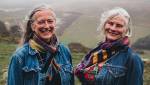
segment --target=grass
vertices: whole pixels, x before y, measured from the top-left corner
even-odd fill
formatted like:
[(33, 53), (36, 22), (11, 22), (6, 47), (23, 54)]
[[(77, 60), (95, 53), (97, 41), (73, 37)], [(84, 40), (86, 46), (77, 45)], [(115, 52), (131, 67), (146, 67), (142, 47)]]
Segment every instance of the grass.
[[(13, 51), (16, 49), (16, 45), (12, 44), (4, 43), (0, 43), (0, 85), (4, 85), (5, 84), (6, 78), (5, 78), (7, 74), (8, 62), (9, 64), (10, 56), (11, 56)], [(5, 77), (4, 78), (4, 76), (5, 76)]]
[[(0, 85), (5, 85), (6, 81), (8, 65), (10, 60), (10, 57), (15, 50), (17, 46), (18, 45), (12, 44), (0, 43), (0, 48), (1, 46), (0, 51)], [(149, 66), (150, 64), (145, 64), (144, 67), (145, 65), (144, 74), (144, 85), (149, 85), (150, 81), (150, 75), (149, 77), (150, 73), (150, 68)], [(72, 53), (72, 55), (73, 65), (76, 66), (85, 55), (84, 53)], [(80, 85), (80, 83), (76, 77), (75, 78), (75, 85)], [(142, 57), (147, 58), (149, 58), (150, 60), (149, 55), (149, 54), (147, 55), (142, 55)], [(4, 76), (6, 77), (3, 77)]]
[(12, 44), (10, 44), (6, 43), (8, 44), (4, 43), (0, 43), (0, 65), (3, 67), (7, 66), (9, 61), (8, 61), (10, 57), (8, 56), (11, 56), (12, 52), (15, 51), (16, 47), (16, 45)]

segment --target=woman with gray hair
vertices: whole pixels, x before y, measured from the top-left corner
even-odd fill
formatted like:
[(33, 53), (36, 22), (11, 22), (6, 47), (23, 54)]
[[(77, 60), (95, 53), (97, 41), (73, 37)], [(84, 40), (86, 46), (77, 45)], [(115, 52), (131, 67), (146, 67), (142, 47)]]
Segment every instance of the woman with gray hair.
[(111, 10), (109, 10), (103, 13), (100, 20), (100, 25), (98, 29), (102, 31), (105, 38), (104, 41), (99, 43), (99, 45), (88, 53), (77, 66), (75, 70), (75, 74), (79, 79), (81, 81), (82, 85), (143, 85), (143, 63), (141, 59), (138, 54), (133, 51), (129, 45), (130, 44), (129, 39), (130, 36), (131, 38), (131, 20), (130, 16), (126, 10), (118, 7)]
[(57, 38), (55, 34), (56, 26), (56, 16), (54, 12), (50, 7), (46, 5), (42, 5), (34, 9), (29, 16), (28, 20), (27, 21), (25, 32), (23, 39), (23, 45), (19, 48), (16, 51), (12, 56), (12, 58), (9, 66), (8, 75), (8, 79), (7, 84), (10, 85), (74, 85), (74, 80), (71, 55), (69, 49), (64, 46), (63, 44), (59, 43)]

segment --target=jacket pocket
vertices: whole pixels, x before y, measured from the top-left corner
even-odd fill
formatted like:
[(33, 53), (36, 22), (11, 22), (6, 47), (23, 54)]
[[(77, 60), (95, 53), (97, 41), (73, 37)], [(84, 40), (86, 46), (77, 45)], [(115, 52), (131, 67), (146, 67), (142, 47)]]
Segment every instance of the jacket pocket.
[(25, 85), (37, 85), (38, 81), (38, 74), (40, 70), (41, 69), (37, 66), (32, 65), (30, 66), (25, 66), (22, 68), (23, 72), (24, 84)]
[(40, 71), (40, 68), (37, 66), (31, 65), (29, 66), (25, 66), (22, 68), (25, 80), (26, 79), (32, 79), (35, 75), (36, 74)]
[(32, 65), (33, 66), (25, 66), (21, 69), (25, 72), (29, 72), (34, 71), (32, 72), (37, 72), (41, 70), (42, 69), (38, 67), (40, 66), (36, 66)]
[(73, 68), (71, 64), (64, 64), (66, 65), (62, 65), (61, 68), (60, 74), (61, 78), (61, 82), (65, 85), (71, 85), (71, 83), (70, 83), (72, 78), (71, 78), (73, 74)]
[(104, 64), (103, 68), (101, 70), (98, 74), (96, 78), (96, 85), (118, 85), (119, 81), (120, 83), (120, 78), (122, 81), (122, 78), (123, 80), (126, 74), (127, 68), (126, 68), (122, 66), (113, 65), (109, 64)]
[(120, 77), (125, 76), (127, 68), (122, 66), (110, 65), (106, 65), (106, 68), (109, 73), (110, 74), (114, 77), (116, 78)]

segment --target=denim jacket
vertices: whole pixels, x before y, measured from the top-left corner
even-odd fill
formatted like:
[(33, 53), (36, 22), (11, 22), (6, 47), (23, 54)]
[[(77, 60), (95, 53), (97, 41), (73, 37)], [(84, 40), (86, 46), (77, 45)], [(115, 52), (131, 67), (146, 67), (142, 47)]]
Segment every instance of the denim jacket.
[(133, 52), (131, 48), (129, 48), (125, 50), (122, 50), (117, 53), (107, 60), (103, 66), (101, 71), (100, 71), (96, 77), (96, 85), (143, 85), (143, 63), (140, 58), (137, 54)]
[[(81, 75), (83, 74), (80, 74), (79, 79), (81, 81), (82, 85), (143, 85), (143, 70), (144, 68), (143, 63), (140, 57), (134, 52), (133, 51), (130, 47), (126, 47), (125, 49), (120, 50), (113, 55), (108, 59), (105, 62), (101, 68), (101, 70), (99, 70), (98, 75), (97, 73), (94, 77), (94, 81), (90, 81), (85, 78), (82, 76)], [(80, 64), (78, 64), (82, 66), (84, 65)], [(93, 49), (96, 50), (97, 50), (97, 48)]]
[[(8, 74), (8, 78), (7, 85), (44, 85), (44, 79), (46, 75), (46, 73), (44, 74), (40, 72), (41, 68), (40, 69), (39, 63), (37, 57), (37, 52), (33, 49), (30, 47), (29, 43), (27, 43), (23, 45), (24, 46), (20, 48), (16, 50), (16, 51), (12, 56), (12, 58), (9, 67)], [(58, 47), (58, 51), (55, 57), (56, 62), (60, 65), (60, 69), (59, 73), (61, 78), (61, 85), (74, 85), (74, 77), (72, 72), (73, 72), (71, 55), (69, 50), (62, 44), (59, 44)], [(48, 53), (47, 56), (48, 56), (52, 55)], [(52, 85), (51, 83), (50, 85)]]

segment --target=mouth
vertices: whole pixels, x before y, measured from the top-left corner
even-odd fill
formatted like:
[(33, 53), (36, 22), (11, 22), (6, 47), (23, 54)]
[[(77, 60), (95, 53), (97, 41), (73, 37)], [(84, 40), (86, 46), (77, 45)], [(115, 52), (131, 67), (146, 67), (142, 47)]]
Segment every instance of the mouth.
[(52, 28), (42, 28), (38, 30), (42, 33), (49, 32), (53, 32), (55, 30)]
[(120, 35), (121, 33), (116, 31), (108, 30), (107, 31), (108, 33), (114, 36), (116, 35)]

